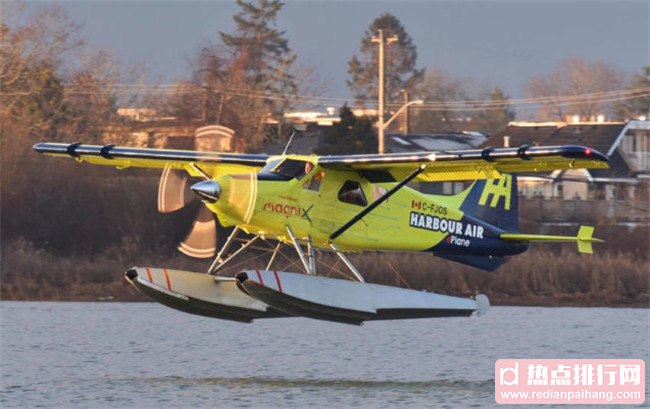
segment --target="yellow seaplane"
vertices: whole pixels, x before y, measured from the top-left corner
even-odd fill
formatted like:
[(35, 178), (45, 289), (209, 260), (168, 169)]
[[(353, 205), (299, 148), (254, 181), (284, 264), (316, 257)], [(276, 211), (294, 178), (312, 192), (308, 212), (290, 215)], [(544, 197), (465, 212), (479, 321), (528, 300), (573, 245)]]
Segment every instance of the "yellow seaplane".
[[(558, 236), (526, 234), (518, 232), (518, 205), (516, 173), (582, 168), (608, 168), (608, 157), (594, 150), (580, 146), (526, 146), (507, 148), (389, 154), (326, 156), (244, 154), (56, 143), (38, 143), (33, 148), (36, 152), (57, 157), (67, 157), (83, 163), (114, 166), (120, 169), (134, 167), (163, 169), (163, 173), (182, 171), (201, 180), (190, 187), (223, 226), (235, 227), (218, 252), (215, 247), (194, 251), (216, 256), (206, 273), (201, 273), (149, 267), (133, 267), (125, 273), (126, 279), (148, 297), (170, 307), (193, 314), (244, 322), (262, 318), (300, 316), (352, 324), (373, 320), (481, 315), (490, 307), (487, 297), (464, 298), (368, 283), (346, 256), (347, 252), (380, 251), (423, 252), (490, 271), (494, 270), (514, 255), (524, 252), (532, 242), (576, 242), (580, 252), (592, 254), (593, 227), (581, 226), (576, 236)], [(234, 277), (219, 275), (219, 271), (234, 257), (260, 239), (278, 242), (265, 270), (242, 270)], [(349, 280), (318, 275), (315, 249), (334, 252), (352, 273)], [(412, 182), (432, 182), (436, 181), (472, 181), (468, 188), (454, 196), (424, 194), (407, 185)], [(283, 245), (294, 247), (304, 269), (302, 273), (273, 270), (275, 256)], [(241, 232), (248, 234), (245, 243), (232, 252), (232, 244)]]

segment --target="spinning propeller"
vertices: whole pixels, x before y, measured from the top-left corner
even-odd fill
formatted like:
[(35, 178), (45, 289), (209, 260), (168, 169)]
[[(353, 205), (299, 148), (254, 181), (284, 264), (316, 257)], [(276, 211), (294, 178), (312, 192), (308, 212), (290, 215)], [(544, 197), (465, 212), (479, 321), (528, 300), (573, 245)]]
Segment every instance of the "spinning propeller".
[[(215, 256), (217, 245), (217, 237), (219, 233), (224, 233), (224, 229), (219, 226), (213, 213), (206, 207), (201, 205), (197, 215), (189, 232), (177, 247), (179, 251), (191, 257), (200, 258), (208, 258)], [(191, 183), (185, 172), (166, 167), (161, 176), (158, 193), (158, 210), (162, 213), (170, 213), (181, 209), (198, 200), (198, 196), (194, 194), (190, 188)]]
[[(246, 223), (252, 218), (258, 193), (257, 174), (253, 173), (236, 175), (226, 184), (227, 190), (222, 193), (222, 187), (214, 180), (192, 181), (185, 172), (166, 167), (161, 176), (158, 194), (158, 210), (162, 213), (171, 213), (186, 207), (200, 199), (208, 203), (215, 203), (218, 199), (226, 202), (232, 214)], [(223, 227), (218, 221), (213, 213), (206, 206), (201, 205), (189, 232), (179, 245), (178, 250), (191, 257), (200, 258), (209, 258), (215, 256), (217, 248), (223, 243), (230, 233), (232, 229)]]

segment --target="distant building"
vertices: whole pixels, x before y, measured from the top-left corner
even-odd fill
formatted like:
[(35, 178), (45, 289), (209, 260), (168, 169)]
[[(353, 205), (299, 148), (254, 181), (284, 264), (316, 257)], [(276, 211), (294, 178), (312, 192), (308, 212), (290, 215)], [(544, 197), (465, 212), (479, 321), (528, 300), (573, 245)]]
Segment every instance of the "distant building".
[(306, 131), (310, 126), (330, 126), (340, 121), (340, 117), (334, 114), (333, 108), (329, 109), (327, 113), (316, 111), (301, 111), (285, 113), (284, 116), (285, 123), (293, 125), (298, 131)]
[(129, 108), (120, 108), (117, 112), (118, 116), (125, 118), (124, 124), (116, 124), (103, 129), (104, 143), (121, 144), (126, 144), (133, 146), (156, 148), (163, 148), (227, 152), (232, 150), (233, 146), (234, 130), (218, 125), (206, 125), (205, 121), (193, 120), (181, 120), (175, 117), (162, 117), (153, 109)]
[(445, 133), (415, 134), (416, 133), (402, 134), (398, 134), (392, 133), (386, 134), (386, 150), (393, 153), (423, 151), (434, 151), (457, 150), (472, 149), (482, 144), (487, 138), (484, 134), (476, 132), (447, 132)]
[(118, 116), (128, 118), (134, 121), (148, 121), (157, 118), (157, 112), (155, 109), (143, 108), (119, 108), (117, 111)]
[(549, 172), (544, 174), (526, 174), (518, 176), (520, 197), (526, 199), (539, 199), (550, 201), (561, 198), (564, 203), (539, 202), (539, 213), (558, 220), (566, 219), (571, 215), (589, 217), (601, 217), (634, 220), (648, 220), (648, 185), (650, 181), (650, 121), (632, 120), (627, 122), (606, 123), (602, 122), (572, 123), (536, 123), (516, 122), (510, 123), (508, 127), (487, 139), (481, 146), (489, 147), (532, 145), (583, 145), (594, 149), (608, 156), (610, 160), (610, 169), (601, 169), (589, 170), (581, 169)]

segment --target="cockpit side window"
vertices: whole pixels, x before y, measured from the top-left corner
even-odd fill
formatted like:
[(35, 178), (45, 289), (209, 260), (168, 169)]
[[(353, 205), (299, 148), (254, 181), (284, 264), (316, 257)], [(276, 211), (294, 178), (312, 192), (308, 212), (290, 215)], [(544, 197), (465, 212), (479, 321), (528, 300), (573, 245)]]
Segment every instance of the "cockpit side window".
[(355, 181), (351, 181), (347, 180), (341, 188), (338, 193), (338, 199), (342, 202), (365, 207), (367, 204), (367, 200), (359, 183)]
[(312, 178), (308, 180), (303, 183), (303, 189), (312, 191), (317, 192), (321, 189), (320, 188), (325, 173), (322, 171), (318, 171), (320, 172), (316, 172)]
[(286, 177), (290, 179), (293, 178), (300, 180), (314, 168), (313, 164), (309, 162), (291, 159), (286, 159), (271, 171), (271, 173)]

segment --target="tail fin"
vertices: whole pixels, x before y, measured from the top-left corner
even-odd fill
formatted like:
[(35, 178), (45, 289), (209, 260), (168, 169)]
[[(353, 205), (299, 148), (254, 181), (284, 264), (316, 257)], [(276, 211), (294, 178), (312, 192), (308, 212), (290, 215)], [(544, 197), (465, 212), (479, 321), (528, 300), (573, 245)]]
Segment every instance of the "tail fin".
[(602, 242), (602, 240), (596, 239), (593, 238), (594, 227), (590, 226), (586, 226), (582, 225), (584, 226), (580, 226), (577, 236), (577, 241), (578, 251), (581, 253), (592, 254), (593, 252), (592, 242), (595, 241)]
[(502, 229), (506, 231), (518, 232), (518, 202), (517, 179), (516, 175), (503, 173), (500, 179), (492, 179), (478, 180), (471, 186), (470, 190), (462, 204), (460, 210), (467, 214), (474, 216)]

